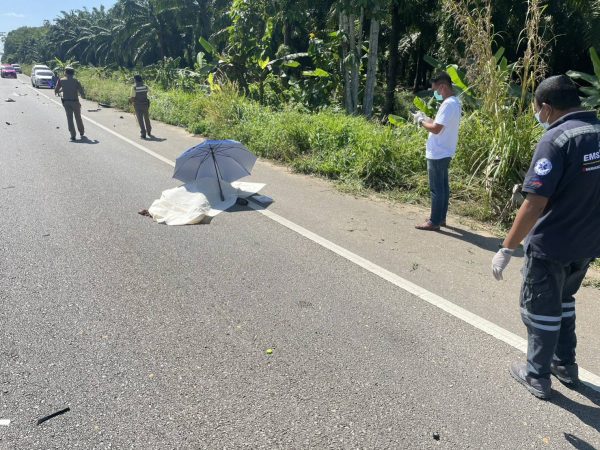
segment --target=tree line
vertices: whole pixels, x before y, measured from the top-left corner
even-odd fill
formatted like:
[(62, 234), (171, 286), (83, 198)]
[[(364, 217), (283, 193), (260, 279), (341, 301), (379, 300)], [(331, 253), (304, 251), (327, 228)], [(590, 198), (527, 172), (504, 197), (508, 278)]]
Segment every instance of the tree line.
[[(370, 117), (374, 112), (393, 113), (397, 106), (395, 99), (399, 90), (418, 91), (427, 87), (433, 69), (428, 56), (445, 64), (464, 61), (465, 52), (456, 21), (444, 6), (445, 0), (118, 0), (113, 7), (64, 11), (57, 17), (39, 27), (22, 27), (7, 34), (4, 44), (4, 61), (27, 63), (50, 61), (54, 59), (76, 61), (80, 64), (134, 69), (154, 65), (176, 69), (188, 68), (189, 73), (202, 79), (211, 74), (233, 81), (246, 93), (266, 103), (296, 102), (312, 109), (338, 104), (350, 113), (361, 112)], [(590, 47), (600, 48), (600, 0), (550, 0), (540, 2), (542, 13), (539, 33), (547, 42), (547, 73), (564, 73), (570, 70), (593, 71), (588, 52)], [(494, 36), (490, 46), (504, 51), (503, 55), (509, 61), (517, 61), (527, 50), (523, 35), (529, 2), (522, 0), (461, 0), (470, 8), (490, 6)]]

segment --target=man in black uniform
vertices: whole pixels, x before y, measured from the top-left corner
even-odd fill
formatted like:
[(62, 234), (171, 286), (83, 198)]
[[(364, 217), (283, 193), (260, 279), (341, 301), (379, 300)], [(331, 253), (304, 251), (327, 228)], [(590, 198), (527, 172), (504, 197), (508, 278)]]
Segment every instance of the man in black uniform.
[(147, 135), (151, 137), (151, 123), (149, 117), (149, 110), (150, 102), (148, 97), (149, 89), (143, 82), (141, 75), (135, 75), (134, 78), (135, 84), (132, 88), (130, 99), (130, 103), (133, 103), (136, 115), (140, 128), (141, 139), (145, 139)]
[(84, 138), (84, 127), (81, 115), (81, 105), (79, 102), (79, 95), (84, 95), (84, 91), (82, 86), (80, 83), (74, 76), (75, 70), (71, 67), (65, 67), (65, 77), (58, 80), (55, 89), (55, 95), (59, 95), (62, 91), (62, 98), (61, 98), (67, 117), (68, 127), (71, 137), (71, 141), (75, 141), (76, 137), (74, 118), (81, 138)]
[(600, 256), (600, 123), (595, 112), (582, 110), (576, 87), (567, 76), (554, 76), (542, 81), (535, 93), (536, 118), (547, 131), (539, 142), (524, 182), (523, 191), (527, 196), (501, 249), (492, 260), (493, 275), (500, 280), (513, 252), (525, 237), (525, 259), (520, 303), (522, 319), (528, 330), (527, 363), (515, 361), (510, 368), (511, 375), (538, 398), (547, 399), (551, 394), (551, 374), (567, 385), (574, 385), (579, 382), (575, 351), (576, 345), (575, 322), (575, 296), (593, 259)]

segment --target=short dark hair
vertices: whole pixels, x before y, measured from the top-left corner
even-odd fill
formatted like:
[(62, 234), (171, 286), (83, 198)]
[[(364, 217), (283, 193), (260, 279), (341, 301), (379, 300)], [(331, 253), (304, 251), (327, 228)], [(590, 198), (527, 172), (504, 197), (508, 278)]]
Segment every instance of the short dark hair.
[(569, 77), (565, 75), (556, 75), (543, 80), (535, 91), (535, 102), (540, 106), (545, 103), (558, 110), (566, 110), (581, 106), (581, 100), (579, 96), (577, 87)]
[(451, 78), (448, 73), (444, 72), (437, 73), (431, 80), (432, 85), (433, 84), (439, 84), (441, 83), (446, 84), (450, 87), (452, 87), (452, 82)]
[(75, 72), (74, 69), (69, 67), (65, 69), (65, 74), (68, 75), (74, 75)]
[(142, 82), (143, 80), (141, 75), (137, 74), (135, 75), (134, 76), (134, 81), (137, 82)]

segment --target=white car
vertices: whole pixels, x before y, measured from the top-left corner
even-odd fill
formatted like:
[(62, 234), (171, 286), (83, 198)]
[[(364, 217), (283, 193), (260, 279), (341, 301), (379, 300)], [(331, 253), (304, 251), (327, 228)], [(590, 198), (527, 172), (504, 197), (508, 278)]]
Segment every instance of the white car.
[(32, 78), (36, 70), (41, 69), (50, 70), (50, 68), (48, 66), (44, 65), (34, 65), (31, 72), (31, 76)]
[(38, 69), (34, 71), (31, 77), (31, 81), (32, 85), (36, 88), (45, 87), (54, 88), (54, 84), (55, 76), (51, 70), (47, 69)]
[(22, 69), (20, 65), (18, 64), (11, 64), (12, 66), (18, 74), (22, 74)]

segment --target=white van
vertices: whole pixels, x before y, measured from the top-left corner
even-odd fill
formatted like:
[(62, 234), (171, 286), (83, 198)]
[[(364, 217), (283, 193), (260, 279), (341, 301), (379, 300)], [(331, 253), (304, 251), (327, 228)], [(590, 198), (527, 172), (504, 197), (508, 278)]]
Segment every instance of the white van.
[(34, 75), (36, 70), (42, 69), (46, 70), (50, 70), (50, 68), (48, 66), (44, 65), (34, 65), (31, 72), (31, 76), (33, 76)]

